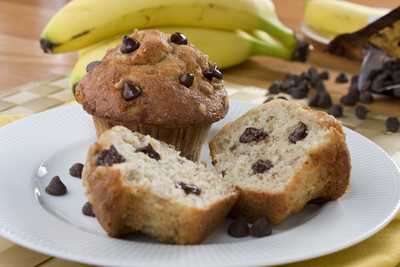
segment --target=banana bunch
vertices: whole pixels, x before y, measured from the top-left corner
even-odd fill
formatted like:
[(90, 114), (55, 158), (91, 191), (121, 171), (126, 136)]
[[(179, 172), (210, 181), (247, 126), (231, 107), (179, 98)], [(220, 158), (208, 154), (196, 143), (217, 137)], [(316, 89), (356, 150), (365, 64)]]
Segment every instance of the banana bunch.
[(303, 7), (303, 13), (305, 22), (313, 29), (321, 35), (329, 39), (332, 39), (338, 35), (348, 33), (354, 32), (367, 26), (368, 18), (372, 16), (380, 17), (386, 15), (389, 11), (385, 9), (375, 8), (342, 0), (308, 0)]

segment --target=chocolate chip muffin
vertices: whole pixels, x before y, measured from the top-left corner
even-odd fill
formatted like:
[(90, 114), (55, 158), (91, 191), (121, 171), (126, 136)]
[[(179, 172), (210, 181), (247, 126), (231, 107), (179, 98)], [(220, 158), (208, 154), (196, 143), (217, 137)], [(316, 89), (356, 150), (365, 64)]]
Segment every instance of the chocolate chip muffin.
[(239, 194), (233, 185), (223, 180), (221, 176), (200, 163), (196, 163), (180, 156), (173, 146), (117, 125), (104, 133), (97, 142), (90, 146), (82, 177), (88, 200), (92, 205), (95, 216), (101, 225), (111, 237), (121, 237), (130, 233), (141, 232), (164, 242), (179, 244), (199, 244), (220, 224), (236, 201)]
[(88, 72), (79, 83), (76, 88), (76, 99), (93, 118), (97, 136), (116, 125), (122, 125), (136, 132), (146, 134), (173, 145), (187, 158), (195, 161), (199, 159), (201, 149), (212, 123), (224, 118), (228, 111), (228, 99), (221, 73), (215, 64), (208, 61), (208, 57), (191, 44), (181, 32), (168, 35), (156, 30), (135, 30), (132, 35), (123, 37), (121, 43), (114, 48), (109, 48), (101, 61), (88, 65)]
[(272, 226), (279, 224), (288, 216), (299, 211), (309, 202), (317, 204), (341, 198), (349, 187), (351, 167), (351, 160), (341, 122), (324, 112), (320, 111), (314, 112), (308, 106), (293, 102), (276, 99), (252, 109), (235, 121), (229, 123), (223, 127), (209, 143), (211, 156), (215, 169), (223, 175), (226, 180), (234, 184), (240, 192), (239, 199), (229, 214), (232, 218), (245, 217), (248, 222), (254, 222), (263, 217), (267, 217)]

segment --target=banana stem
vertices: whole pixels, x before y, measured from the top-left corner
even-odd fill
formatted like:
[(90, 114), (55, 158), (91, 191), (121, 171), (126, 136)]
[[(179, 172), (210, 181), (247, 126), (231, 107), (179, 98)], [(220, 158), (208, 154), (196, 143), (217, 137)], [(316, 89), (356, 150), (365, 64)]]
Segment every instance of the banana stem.
[(284, 46), (291, 50), (292, 49), (296, 46), (298, 41), (293, 30), (287, 27), (280, 22), (278, 18), (265, 17), (264, 20), (264, 26), (262, 30), (265, 32), (267, 32), (276, 38), (280, 41), (281, 41)]

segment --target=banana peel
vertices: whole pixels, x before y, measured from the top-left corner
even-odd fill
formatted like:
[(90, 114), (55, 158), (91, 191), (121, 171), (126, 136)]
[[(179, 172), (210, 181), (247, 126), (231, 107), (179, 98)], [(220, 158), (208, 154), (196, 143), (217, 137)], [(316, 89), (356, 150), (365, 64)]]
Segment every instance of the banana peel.
[(338, 35), (329, 43), (325, 50), (332, 54), (345, 57), (352, 59), (362, 60), (365, 56), (370, 44), (374, 45), (385, 51), (389, 55), (400, 60), (400, 5), (384, 16), (363, 28), (352, 33)]

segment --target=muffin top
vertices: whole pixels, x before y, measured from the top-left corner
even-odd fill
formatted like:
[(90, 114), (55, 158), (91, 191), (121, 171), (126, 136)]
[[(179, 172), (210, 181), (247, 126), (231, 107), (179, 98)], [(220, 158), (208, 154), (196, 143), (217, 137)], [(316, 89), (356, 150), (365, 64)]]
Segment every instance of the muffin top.
[(216, 65), (208, 60), (208, 56), (204, 54), (188, 41), (182, 33), (166, 34), (157, 30), (136, 30), (129, 36), (124, 36), (121, 43), (114, 48), (109, 48), (101, 62), (88, 64), (89, 71), (76, 86), (76, 99), (83, 107), (85, 111), (94, 116), (115, 122), (136, 124), (148, 126), (167, 127), (187, 127), (215, 122), (223, 118), (228, 111), (228, 97), (223, 83), (222, 76)]

